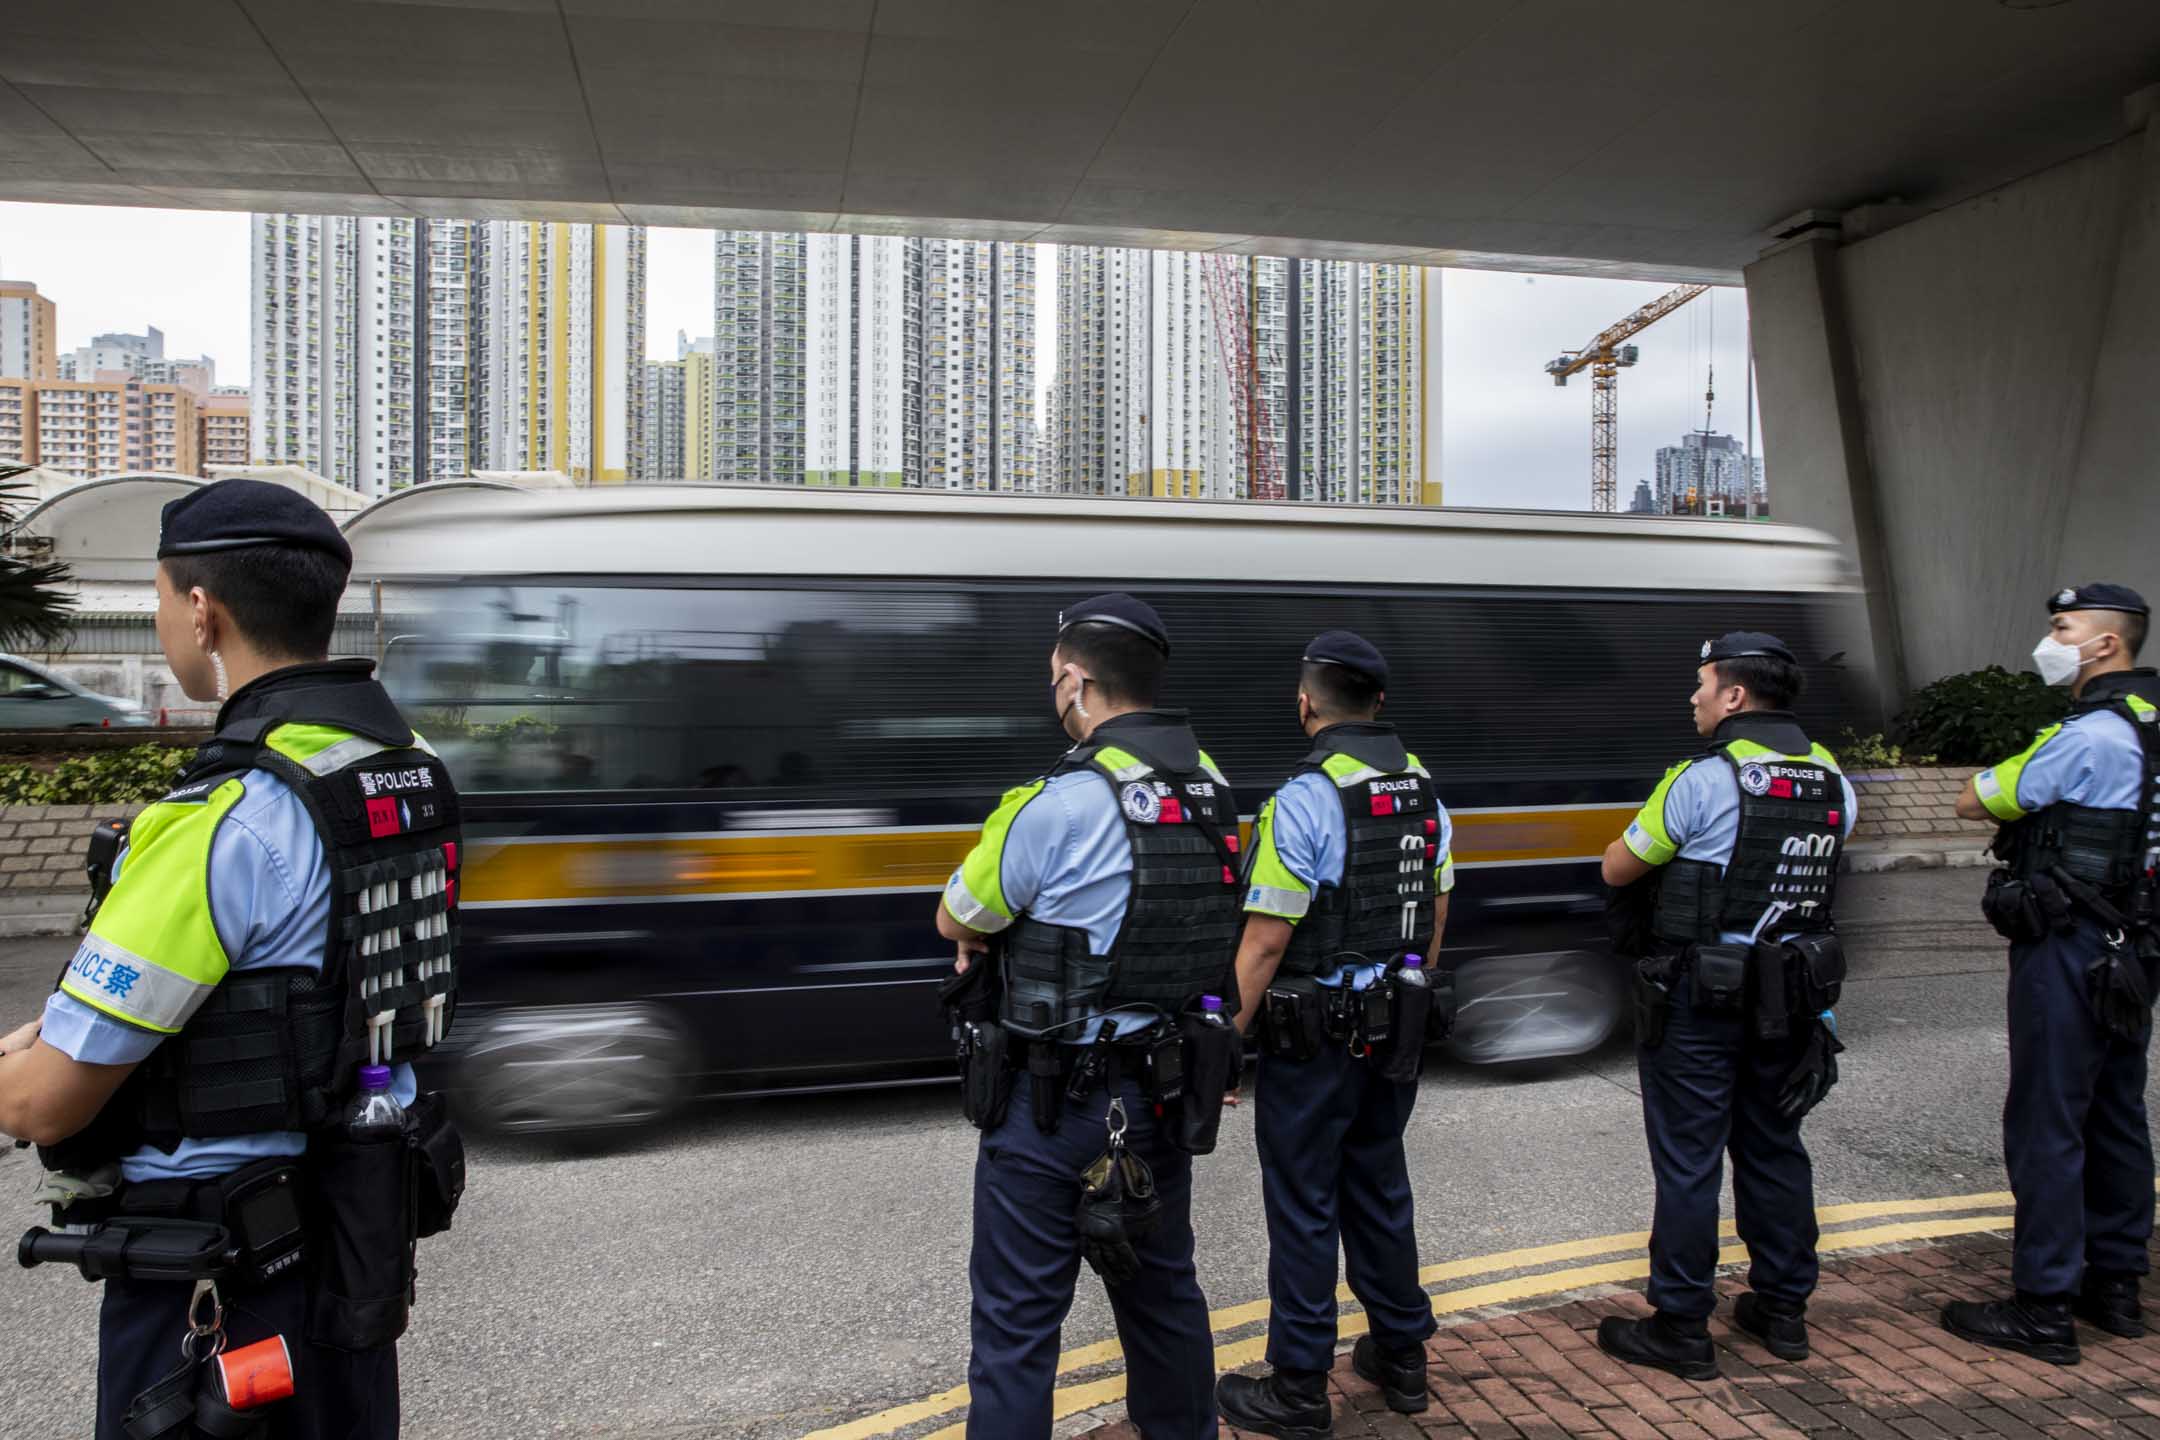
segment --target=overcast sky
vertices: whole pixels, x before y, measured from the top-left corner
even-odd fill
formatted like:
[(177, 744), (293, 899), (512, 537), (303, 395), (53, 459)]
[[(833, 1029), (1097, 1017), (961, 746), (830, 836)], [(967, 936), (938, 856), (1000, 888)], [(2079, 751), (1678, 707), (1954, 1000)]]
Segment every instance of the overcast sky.
[[(1557, 389), (1541, 367), (1668, 288), (1661, 284), (1453, 270), (1443, 272), (1443, 335), (1431, 371), (1443, 385), (1442, 475), (1449, 504), (1583, 508), (1588, 498), (1590, 393), (1587, 375)], [(220, 383), (243, 384), (249, 380), (248, 218), (245, 214), (0, 203), (0, 278), (35, 281), (58, 304), (61, 349), (86, 344), (95, 333), (162, 328), (168, 355), (215, 357)], [(1745, 437), (1746, 306), (1738, 290), (1719, 288), (1637, 337), (1642, 359), (1619, 381), (1620, 502), (1624, 509), (1638, 480), (1653, 478), (1655, 449), (1702, 425), (1706, 370), (1716, 366), (1714, 429)], [(713, 265), (709, 231), (649, 229), (647, 350), (653, 359), (673, 359), (678, 329), (694, 337), (711, 331)], [(1038, 268), (1047, 291), (1052, 268), (1045, 253)]]

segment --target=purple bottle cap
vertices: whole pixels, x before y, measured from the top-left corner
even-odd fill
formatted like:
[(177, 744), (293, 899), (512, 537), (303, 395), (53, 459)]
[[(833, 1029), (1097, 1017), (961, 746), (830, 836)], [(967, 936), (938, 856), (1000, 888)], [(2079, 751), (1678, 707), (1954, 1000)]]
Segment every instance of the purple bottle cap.
[(1210, 994), (1201, 996), (1202, 1009), (1205, 1013), (1217, 1013), (1221, 1011), (1223, 1002), (1220, 997)]
[(1403, 965), (1407, 968), (1420, 968), (1423, 963), (1423, 959), (1419, 954), (1409, 953), (1404, 956)]
[(392, 1080), (392, 1072), (390, 1067), (381, 1065), (369, 1065), (360, 1067), (359, 1080), (362, 1089), (370, 1091), (386, 1091), (390, 1088)]

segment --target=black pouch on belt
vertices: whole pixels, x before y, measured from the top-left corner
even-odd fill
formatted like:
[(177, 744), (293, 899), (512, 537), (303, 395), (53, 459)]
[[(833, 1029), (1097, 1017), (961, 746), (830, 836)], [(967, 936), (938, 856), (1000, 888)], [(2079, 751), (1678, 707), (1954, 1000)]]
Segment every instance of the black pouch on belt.
[(1394, 1031), (1394, 983), (1384, 975), (1363, 991), (1351, 992), (1355, 1028), (1351, 1037), (1353, 1047), (1372, 1053), (1387, 1044)]
[(1746, 944), (1704, 944), (1694, 947), (1692, 1000), (1697, 1007), (1709, 1012), (1728, 1012), (1738, 1009), (1744, 997), (1752, 947)]
[(1354, 1040), (1359, 997), (1345, 985), (1318, 987), (1323, 1017), (1323, 1036), (1326, 1041), (1338, 1045), (1348, 1045)]
[(1236, 1028), (1217, 1014), (1212, 1018), (1189, 1012), (1179, 1017), (1180, 1042), (1183, 1049), (1184, 1081), (1183, 1095), (1174, 1113), (1173, 1139), (1180, 1150), (1194, 1156), (1209, 1154), (1216, 1146), (1225, 1094), (1237, 1085), (1242, 1061), (1242, 1038)]
[(1846, 958), (1841, 939), (1835, 932), (1825, 931), (1797, 937), (1787, 945), (1792, 984), (1803, 1016), (1815, 1016), (1835, 1007), (1841, 996), (1843, 980), (1847, 972)]
[(993, 1020), (965, 1021), (960, 1023), (964, 1117), (979, 1130), (991, 1130), (1001, 1123), (1010, 1100), (1014, 1076), (1010, 1053), (1010, 1032)]
[(414, 1292), (418, 1168), (413, 1149), (400, 1134), (367, 1141), (355, 1141), (338, 1128), (313, 1133), (308, 1152), (308, 1197), (313, 1243), (308, 1273), (308, 1339), (354, 1353), (394, 1342), (406, 1329)]
[(1412, 1083), (1418, 1079), (1436, 997), (1431, 986), (1432, 975), (1424, 974), (1425, 984), (1409, 984), (1396, 977), (1386, 986), (1392, 1006), (1392, 1039), (1381, 1067), (1382, 1078), (1395, 1083)]
[(427, 1238), (450, 1228), (466, 1184), (466, 1156), (462, 1138), (452, 1118), (446, 1097), (439, 1092), (420, 1094), (408, 1109), (407, 1141), (418, 1170), (416, 1229), (417, 1238)]
[(2009, 869), (1996, 869), (1988, 876), (1981, 903), (1983, 915), (2000, 936), (2014, 942), (2028, 942), (2039, 938), (2047, 931), (2036, 898), (2027, 884)]
[(1671, 1006), (1671, 987), (1676, 974), (1677, 958), (1669, 953), (1639, 957), (1634, 966), (1633, 987), (1637, 1042), (1644, 1049), (1656, 1049), (1662, 1042)]
[(1277, 977), (1262, 995), (1260, 1021), (1262, 1053), (1290, 1060), (1307, 1061), (1319, 1056), (1327, 1041), (1323, 988), (1310, 976)]
[(1750, 1029), (1757, 1039), (1784, 1040), (1791, 1034), (1791, 1000), (1788, 961), (1794, 959), (1783, 941), (1763, 940), (1754, 944), (1753, 953), (1756, 981), (1754, 989)]

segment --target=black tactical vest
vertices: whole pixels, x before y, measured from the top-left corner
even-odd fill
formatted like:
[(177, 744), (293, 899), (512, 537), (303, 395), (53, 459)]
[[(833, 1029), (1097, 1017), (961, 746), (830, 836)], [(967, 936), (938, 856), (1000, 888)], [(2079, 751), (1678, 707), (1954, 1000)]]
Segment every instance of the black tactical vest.
[(1284, 975), (1320, 974), (1342, 963), (1390, 962), (1412, 945), (1433, 899), (1433, 863), (1439, 825), (1438, 801), (1429, 775), (1406, 751), (1392, 726), (1376, 722), (1339, 724), (1322, 730), (1297, 773), (1319, 773), (1329, 781), (1342, 805), (1347, 844), (1341, 884), (1320, 886), (1309, 910), (1294, 931), (1279, 968)]
[(1788, 714), (1758, 711), (1730, 717), (1718, 729), (1714, 746), (1695, 762), (1729, 764), (1739, 793), (1738, 837), (1727, 865), (1678, 858), (1660, 867), (1653, 927), (1659, 938), (1679, 944), (1715, 942), (1722, 931), (1752, 932), (1774, 903), (1788, 908), (1765, 932), (1773, 935), (1829, 929), (1846, 822), (1844, 792), (1837, 766), (1826, 750), (1811, 743)]
[(1119, 805), (1133, 863), (1125, 915), (1108, 954), (1093, 954), (1085, 929), (1043, 922), (1023, 913), (1005, 935), (1003, 1023), (1018, 1034), (1080, 1039), (1080, 1020), (1121, 1005), (1151, 1005), (1173, 1014), (1202, 993), (1225, 993), (1241, 919), (1236, 861), (1238, 811), (1233, 793), (1199, 749), (1180, 713), (1142, 712), (1104, 722), (1087, 743), (1067, 753), (1051, 776), (1084, 769), (1102, 778)]
[[(84, 1132), (40, 1154), (47, 1169), (80, 1172), (150, 1145), (169, 1152), (182, 1140), (313, 1129), (331, 1120), (357, 1091), (358, 1068), (369, 1060), (369, 1022), (387, 1014), (385, 1064), (413, 1059), (449, 1029), (456, 1005), (457, 876), (461, 835), (458, 797), (444, 764), (411, 732), (365, 661), (341, 661), (283, 669), (245, 687), (221, 712), (219, 729), (182, 771), (174, 796), (202, 795), (254, 768), (283, 779), (302, 801), (324, 846), (332, 887), (326, 952), (321, 971), (255, 968), (229, 972), (189, 1020), (142, 1063)], [(300, 762), (264, 742), (283, 725), (316, 725), (350, 733), (353, 738)]]
[(2126, 718), (2139, 738), (2144, 770), (2137, 810), (2112, 810), (2059, 801), (2005, 827), (1994, 847), (2020, 878), (2029, 879), (2057, 868), (2119, 900), (2134, 890), (2144, 892), (2149, 907), (2160, 861), (2160, 672), (2143, 669), (2097, 677), (2075, 701), (2074, 714), (2110, 709)]

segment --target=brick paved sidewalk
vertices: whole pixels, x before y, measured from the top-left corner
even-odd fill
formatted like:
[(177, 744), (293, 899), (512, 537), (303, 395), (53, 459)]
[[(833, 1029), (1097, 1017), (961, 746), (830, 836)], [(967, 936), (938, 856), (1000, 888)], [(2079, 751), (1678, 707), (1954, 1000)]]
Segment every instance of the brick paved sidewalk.
[[(1640, 1293), (1619, 1294), (1452, 1325), (1428, 1341), (1433, 1405), (1419, 1417), (1394, 1416), (1342, 1355), (1331, 1380), (1338, 1437), (1450, 1437), (1454, 1440), (1545, 1440), (1567, 1435), (1618, 1436), (1626, 1440), (1753, 1440), (1757, 1436), (1815, 1440), (1933, 1440), (1954, 1435), (2036, 1440), (2041, 1436), (2112, 1435), (2160, 1440), (2160, 1334), (2130, 1343), (2080, 1324), (2083, 1363), (2065, 1368), (1965, 1344), (1940, 1329), (1936, 1317), (1946, 1299), (1991, 1299), (2008, 1289), (2009, 1238), (1990, 1234), (1841, 1258), (1828, 1265), (1809, 1312), (1814, 1354), (1799, 1364), (1778, 1361), (1729, 1324), (1729, 1297), (1745, 1288), (1736, 1278), (1720, 1281), (1725, 1301), (1711, 1324), (1723, 1377), (1698, 1383), (1619, 1364), (1595, 1348), (1594, 1333), (1600, 1317), (1647, 1313)], [(1094, 1430), (1087, 1440), (1134, 1440), (1136, 1433), (1124, 1421)], [(2160, 1287), (2147, 1280), (2144, 1302), (2149, 1315), (2160, 1314)], [(1225, 1439), (1248, 1434), (1225, 1426)]]

